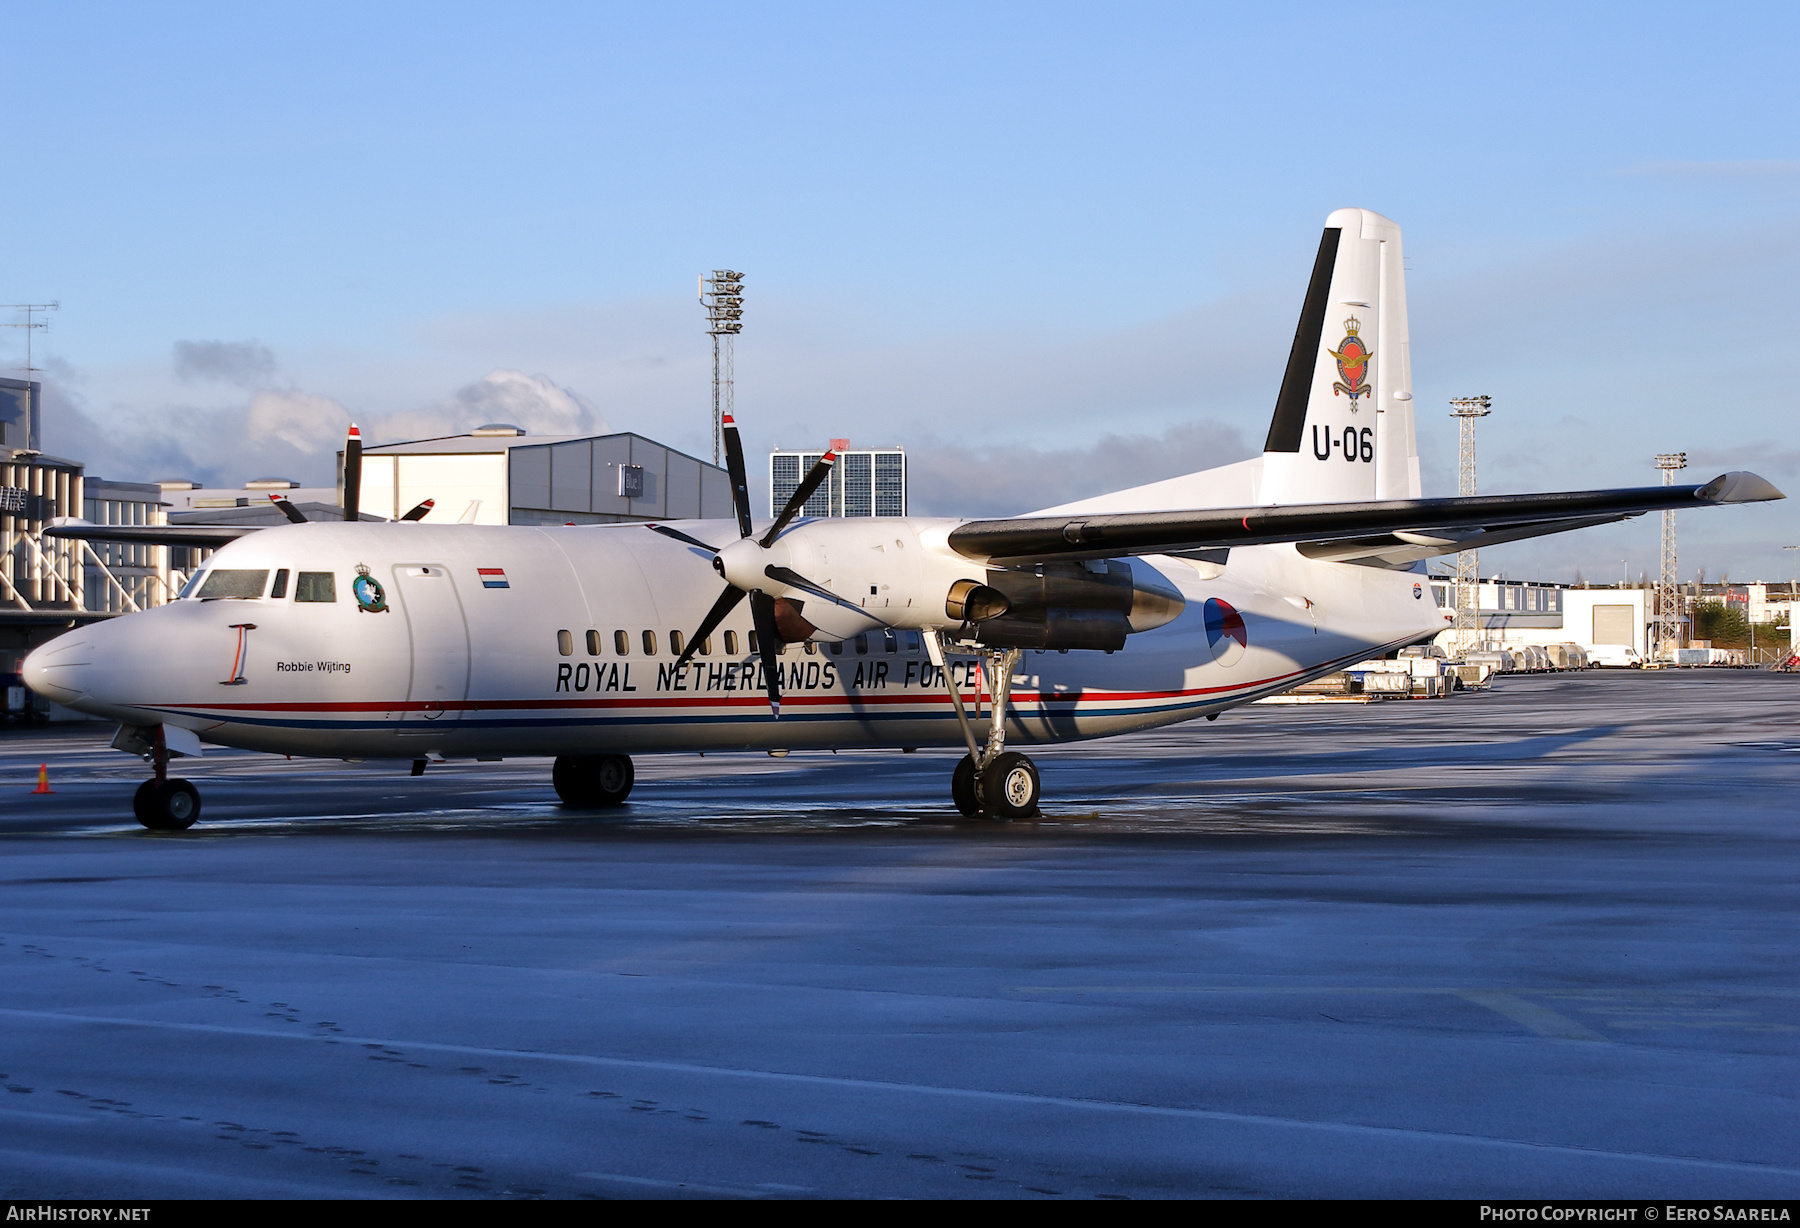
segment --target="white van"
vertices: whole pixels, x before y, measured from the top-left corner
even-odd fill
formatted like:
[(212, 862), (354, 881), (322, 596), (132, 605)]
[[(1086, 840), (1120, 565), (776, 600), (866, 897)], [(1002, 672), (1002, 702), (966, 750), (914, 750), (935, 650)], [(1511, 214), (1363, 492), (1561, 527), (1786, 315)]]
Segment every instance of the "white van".
[(1644, 664), (1644, 657), (1634, 649), (1625, 645), (1599, 644), (1584, 646), (1591, 666), (1603, 668), (1642, 668)]

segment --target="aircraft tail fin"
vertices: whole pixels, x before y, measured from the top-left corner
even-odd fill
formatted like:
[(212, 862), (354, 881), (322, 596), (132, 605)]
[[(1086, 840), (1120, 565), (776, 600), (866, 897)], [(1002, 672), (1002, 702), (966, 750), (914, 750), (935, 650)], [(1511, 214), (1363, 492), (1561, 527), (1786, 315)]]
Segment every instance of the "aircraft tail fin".
[(1332, 503), (1421, 497), (1419, 466), (1414, 430), (1401, 229), (1387, 217), (1355, 207), (1333, 212), (1326, 223), (1266, 441), (1258, 502), (1264, 504)]

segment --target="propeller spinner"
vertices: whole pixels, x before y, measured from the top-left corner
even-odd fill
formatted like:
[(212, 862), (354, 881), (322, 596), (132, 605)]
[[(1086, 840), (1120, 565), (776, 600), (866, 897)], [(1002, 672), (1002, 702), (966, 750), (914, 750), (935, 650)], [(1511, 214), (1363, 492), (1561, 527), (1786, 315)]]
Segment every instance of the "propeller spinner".
[[(772, 715), (779, 719), (781, 698), (780, 673), (776, 657), (787, 638), (782, 633), (782, 625), (799, 621), (781, 601), (758, 588), (743, 588), (729, 582), (676, 661), (677, 669), (685, 665), (738, 604), (748, 596)], [(740, 533), (740, 543), (726, 548), (739, 552), (747, 548), (766, 550), (781, 536), (830, 473), (836, 461), (836, 454), (828, 449), (810, 469), (769, 529), (759, 538), (753, 538), (744, 456), (739, 432), (731, 415), (723, 415), (722, 427), (727, 466)], [(783, 584), (837, 598), (785, 568), (768, 568), (771, 577)], [(719, 559), (720, 549), (666, 526), (652, 525), (653, 530), (714, 553), (714, 567), (725, 574)]]

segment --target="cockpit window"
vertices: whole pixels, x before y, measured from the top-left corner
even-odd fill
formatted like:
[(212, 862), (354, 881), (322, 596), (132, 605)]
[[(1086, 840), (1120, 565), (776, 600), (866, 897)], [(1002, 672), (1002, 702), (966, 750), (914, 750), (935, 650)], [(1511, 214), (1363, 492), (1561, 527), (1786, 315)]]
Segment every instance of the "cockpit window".
[(203, 569), (190, 576), (178, 595), (178, 599), (184, 599), (193, 595), (206, 574)]
[(254, 599), (262, 597), (269, 575), (269, 570), (225, 569), (212, 569), (197, 595), (201, 600), (218, 599)]
[(334, 572), (302, 572), (297, 574), (294, 601), (299, 602), (336, 602)]

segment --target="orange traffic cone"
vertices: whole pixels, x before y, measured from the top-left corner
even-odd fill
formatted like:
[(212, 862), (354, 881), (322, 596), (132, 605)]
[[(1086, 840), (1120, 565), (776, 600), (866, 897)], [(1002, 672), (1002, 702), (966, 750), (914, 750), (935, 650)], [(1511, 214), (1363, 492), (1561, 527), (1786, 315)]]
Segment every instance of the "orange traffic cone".
[(48, 785), (47, 764), (41, 764), (37, 788), (33, 790), (33, 794), (50, 794), (54, 792)]

